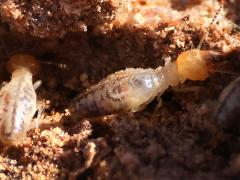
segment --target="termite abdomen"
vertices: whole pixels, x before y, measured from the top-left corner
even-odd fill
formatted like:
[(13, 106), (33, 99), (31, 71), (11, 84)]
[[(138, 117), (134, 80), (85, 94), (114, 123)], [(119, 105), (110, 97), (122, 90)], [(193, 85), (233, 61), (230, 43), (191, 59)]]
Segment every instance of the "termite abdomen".
[(220, 103), (216, 114), (216, 118), (217, 122), (225, 131), (233, 133), (239, 133), (240, 127), (240, 118), (239, 120), (240, 114), (240, 77), (239, 77), (229, 84), (223, 91), (220, 98)]
[(92, 117), (97, 116), (108, 115), (117, 113), (122, 112), (134, 112), (138, 111), (142, 109), (158, 94), (160, 85), (160, 79), (153, 69), (136, 69), (130, 68), (123, 71), (120, 71), (114, 74), (109, 76), (98, 84), (91, 88), (83, 94), (75, 98), (70, 105), (69, 109), (71, 113), (81, 117)]

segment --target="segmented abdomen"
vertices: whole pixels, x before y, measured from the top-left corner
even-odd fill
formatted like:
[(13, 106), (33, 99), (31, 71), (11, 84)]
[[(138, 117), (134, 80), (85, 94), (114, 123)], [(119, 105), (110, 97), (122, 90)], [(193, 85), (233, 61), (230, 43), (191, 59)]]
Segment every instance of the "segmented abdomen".
[(70, 112), (75, 115), (81, 117), (91, 117), (112, 114), (117, 113), (123, 111), (127, 111), (128, 107), (125, 101), (125, 95), (127, 92), (128, 88), (124, 82), (127, 82), (127, 78), (125, 81), (125, 78), (121, 79), (120, 79), (116, 77), (113, 79), (118, 79), (118, 81), (112, 81), (107, 80), (103, 83), (101, 83), (87, 91), (86, 93), (82, 94), (74, 99), (69, 108)]
[[(70, 105), (69, 109), (71, 113), (77, 116), (84, 117), (107, 115), (113, 114), (121, 112), (135, 112), (140, 110), (144, 108), (157, 94), (163, 90), (165, 90), (165, 86), (161, 85), (166, 81), (162, 80), (157, 73), (153, 69), (129, 68), (125, 70), (117, 72), (109, 76), (98, 84), (92, 87), (85, 93), (77, 97)], [(167, 88), (169, 85), (167, 82)]]
[(20, 86), (18, 86), (14, 83), (10, 82), (1, 90), (0, 113), (1, 122), (0, 127), (0, 136), (1, 140), (5, 143), (17, 143), (21, 141), (25, 136), (26, 131), (29, 130), (29, 126), (31, 122), (33, 116), (36, 109), (36, 95), (33, 88), (31, 84), (24, 82), (19, 82)]

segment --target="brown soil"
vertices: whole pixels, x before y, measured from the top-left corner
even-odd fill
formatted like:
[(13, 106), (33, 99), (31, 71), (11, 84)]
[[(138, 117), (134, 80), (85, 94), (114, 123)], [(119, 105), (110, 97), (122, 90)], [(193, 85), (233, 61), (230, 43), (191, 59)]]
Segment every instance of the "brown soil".
[[(223, 89), (237, 76), (240, 69), (240, 40), (239, 29), (236, 25), (240, 22), (239, 7), (240, 0), (225, 1), (224, 10), (214, 24), (207, 29), (219, 6), (218, 1), (198, 0), (191, 1), (169, 0), (137, 0), (130, 2), (122, 1), (123, 10), (118, 5), (118, 0), (101, 1), (93, 0), (84, 2), (98, 3), (102, 2), (114, 4), (118, 12), (111, 18), (101, 13), (93, 17), (94, 12), (84, 14), (85, 23), (90, 26), (84, 33), (74, 27), (77, 23), (82, 22), (80, 17), (64, 15), (61, 11), (55, 16), (53, 22), (65, 19), (72, 20), (67, 26), (63, 27), (65, 20), (58, 24), (52, 23), (49, 31), (44, 31), (45, 25), (49, 23), (49, 18), (44, 18), (33, 26), (26, 26), (27, 21), (36, 10), (29, 8), (23, 17), (25, 24), (13, 18), (12, 14), (4, 15), (3, 5), (8, 7), (10, 2), (20, 3), (24, 1), (1, 1), (1, 9), (2, 23), (0, 31), (0, 67), (0, 80), (9, 82), (10, 76), (6, 70), (5, 65), (10, 56), (17, 53), (26, 53), (34, 55), (39, 61), (41, 65), (41, 72), (34, 78), (42, 80), (43, 84), (37, 91), (38, 99), (45, 101), (47, 105), (44, 112), (43, 124), (39, 129), (28, 131), (29, 141), (19, 146), (7, 147), (1, 144), (0, 151), (0, 179), (77, 179), (223, 179), (238, 178), (240, 174), (240, 144), (237, 136), (223, 131), (218, 125), (215, 116), (216, 108), (219, 104), (218, 99)], [(220, 52), (221, 56), (216, 59), (216, 69), (209, 79), (203, 82), (193, 82), (189, 81), (177, 88), (169, 88), (162, 96), (163, 106), (152, 116), (158, 102), (156, 100), (148, 105), (145, 109), (137, 113), (128, 113), (90, 119), (76, 119), (68, 115), (67, 108), (72, 99), (77, 95), (106, 76), (116, 71), (130, 67), (155, 68), (163, 63), (163, 59), (168, 58), (175, 60), (180, 53), (191, 48), (191, 44), (198, 45), (206, 30), (210, 32), (204, 41), (202, 49), (212, 50)], [(26, 1), (20, 8), (30, 7), (33, 3), (44, 1), (31, 1), (32, 4)], [(41, 3), (42, 8), (48, 10), (49, 4)], [(48, 1), (53, 8), (58, 1)], [(55, 65), (67, 64), (63, 69)], [(44, 40), (40, 37), (50, 37)], [(59, 34), (63, 38), (56, 38)], [(76, 3), (81, 1), (70, 1)]]
[(22, 0), (1, 0), (1, 12), (2, 20), (9, 23), (10, 27), (15, 30), (26, 33), (31, 34), (35, 36), (42, 37), (62, 37), (66, 32), (71, 31), (76, 31), (85, 32), (90, 28), (110, 22), (116, 17), (118, 13), (124, 9), (127, 5), (126, 0), (51, 0), (53, 1), (37, 0), (30, 1)]

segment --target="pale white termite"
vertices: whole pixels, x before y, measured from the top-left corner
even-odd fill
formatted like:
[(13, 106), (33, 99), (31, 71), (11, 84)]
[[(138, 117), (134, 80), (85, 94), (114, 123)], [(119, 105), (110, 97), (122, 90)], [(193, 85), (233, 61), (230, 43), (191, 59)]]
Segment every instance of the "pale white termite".
[(32, 81), (33, 74), (37, 73), (39, 66), (37, 60), (33, 56), (26, 54), (18, 54), (11, 57), (7, 64), (7, 69), (12, 75), (10, 82), (3, 86), (0, 91), (0, 140), (5, 144), (10, 144), (14, 145), (18, 144), (22, 142), (26, 136), (26, 133), (29, 129), (34, 115), (37, 110), (37, 100), (35, 90), (35, 88)]
[(186, 79), (195, 80), (204, 80), (208, 78), (211, 63), (209, 63), (215, 52), (208, 51), (192, 50), (183, 52), (178, 58), (176, 62), (166, 62), (165, 66), (154, 69), (130, 68), (120, 71), (108, 76), (97, 84), (78, 96), (70, 103), (69, 110), (72, 115), (80, 117), (90, 117), (108, 115), (123, 112), (136, 112), (142, 109), (157, 96), (162, 94), (170, 86), (176, 86), (181, 83), (185, 82)]
[[(142, 109), (157, 96), (159, 96), (170, 86), (176, 86), (179, 84), (184, 83), (187, 79), (195, 81), (199, 80), (203, 81), (207, 79), (213, 69), (214, 64), (212, 58), (220, 54), (216, 52), (205, 50), (200, 50), (203, 41), (208, 34), (207, 32), (202, 39), (197, 49), (187, 50), (180, 54), (175, 62), (166, 62), (165, 66), (154, 69), (130, 68), (120, 71), (108, 76), (97, 84), (78, 96), (70, 103), (69, 110), (74, 117), (90, 117), (108, 115), (123, 112), (135, 112)], [(210, 26), (212, 25), (223, 6), (223, 4), (221, 4), (219, 9), (210, 24)]]

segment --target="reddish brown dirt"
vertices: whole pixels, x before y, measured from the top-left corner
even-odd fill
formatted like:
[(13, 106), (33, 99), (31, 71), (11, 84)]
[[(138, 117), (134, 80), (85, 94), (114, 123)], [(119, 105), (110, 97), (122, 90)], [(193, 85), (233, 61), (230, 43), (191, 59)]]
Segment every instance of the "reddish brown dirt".
[(34, 36), (41, 37), (62, 37), (66, 32), (71, 31), (86, 32), (90, 28), (96, 27), (110, 22), (115, 19), (119, 12), (125, 10), (127, 5), (126, 0), (58, 0), (49, 1), (39, 0), (34, 0), (30, 1), (22, 0), (1, 0), (1, 6), (0, 4), (1, 13), (1, 17), (3, 21), (8, 22), (11, 28), (17, 31), (30, 34)]
[[(240, 170), (240, 144), (237, 136), (223, 131), (216, 123), (215, 113), (221, 91), (237, 76), (240, 69), (240, 41), (239, 28), (233, 24), (238, 24), (240, 17), (238, 11), (239, 0), (225, 1), (224, 12), (218, 18), (218, 22), (211, 26), (202, 48), (220, 52), (221, 56), (216, 59), (216, 70), (209, 79), (203, 82), (193, 82), (189, 81), (177, 88), (170, 88), (162, 95), (163, 105), (153, 117), (153, 112), (157, 104), (156, 100), (148, 105), (145, 109), (137, 113), (128, 113), (90, 119), (76, 119), (70, 116), (66, 119), (62, 116), (67, 115), (66, 109), (73, 98), (80, 93), (109, 74), (127, 67), (156, 67), (163, 63), (163, 58), (170, 57), (173, 61), (182, 52), (191, 48), (191, 43), (197, 46), (205, 33), (214, 15), (219, 7), (218, 1), (197, 0), (191, 1), (164, 0), (154, 1), (135, 0), (128, 7), (129, 14), (118, 15), (113, 19), (102, 24), (98, 28), (92, 27), (84, 33), (78, 32), (73, 33), (65, 29), (63, 38), (55, 38), (57, 34), (45, 33), (38, 29), (43, 35), (36, 36), (32, 30), (24, 29), (25, 34), (14, 25), (14, 20), (10, 18), (7, 23), (1, 25), (0, 64), (1, 81), (8, 81), (10, 77), (5, 68), (5, 64), (11, 55), (24, 52), (35, 56), (41, 64), (41, 72), (34, 78), (42, 80), (43, 84), (37, 91), (38, 99), (48, 101), (44, 114), (44, 124), (39, 129), (28, 132), (29, 142), (16, 147), (0, 146), (0, 178), (5, 179), (41, 179), (166, 179), (223, 179), (238, 178)], [(60, 68), (53, 64), (66, 64), (66, 68)], [(52, 39), (42, 39), (38, 37), (50, 37)], [(25, 28), (25, 24), (17, 24), (21, 27)]]

